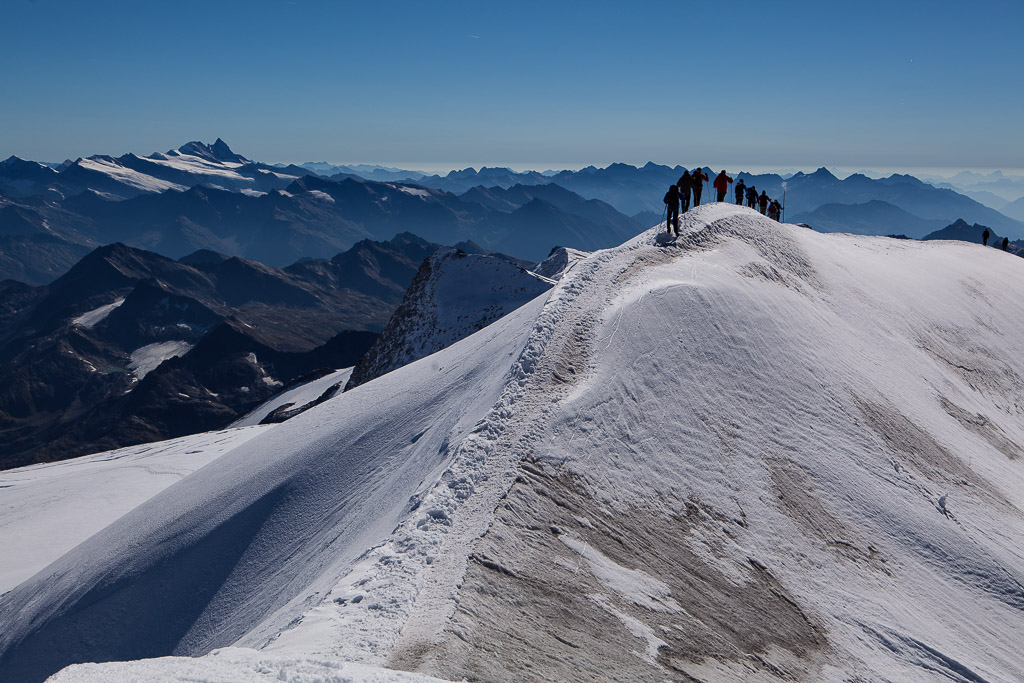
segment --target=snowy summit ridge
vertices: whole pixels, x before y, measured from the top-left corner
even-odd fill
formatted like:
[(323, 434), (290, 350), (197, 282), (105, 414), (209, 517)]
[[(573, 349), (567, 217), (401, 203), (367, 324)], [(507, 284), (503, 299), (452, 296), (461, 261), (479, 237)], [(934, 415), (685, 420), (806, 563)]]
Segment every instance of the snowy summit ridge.
[[(231, 651), (188, 662), (191, 681), (220, 662), (278, 661), (281, 677), (313, 662), (350, 661), (454, 679), (525, 680), (675, 679), (784, 680), (914, 679), (1007, 680), (1024, 668), (1018, 637), (1024, 629), (1024, 426), (1021, 419), (1023, 311), (999, 303), (1024, 297), (1024, 265), (1017, 257), (975, 245), (822, 234), (768, 220), (751, 210), (718, 204), (689, 211), (679, 240), (667, 241), (663, 225), (576, 263), (552, 289), (454, 345), (353, 389), (263, 432), (140, 505), (15, 588), (0, 603), (0, 679), (39, 680), (67, 663)], [(103, 680), (104, 675), (175, 680), (175, 659), (73, 667), (66, 680)]]

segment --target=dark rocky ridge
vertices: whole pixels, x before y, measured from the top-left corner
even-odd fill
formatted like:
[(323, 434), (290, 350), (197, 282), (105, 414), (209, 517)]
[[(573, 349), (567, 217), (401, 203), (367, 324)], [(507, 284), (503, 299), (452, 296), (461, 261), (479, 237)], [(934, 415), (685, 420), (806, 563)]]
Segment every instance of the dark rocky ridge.
[[(438, 246), (407, 233), (385, 243), (364, 241), (332, 260), (309, 261), (284, 270), (241, 259), (203, 253), (185, 263), (119, 244), (97, 248), (49, 286), (33, 287), (10, 280), (0, 284), (0, 468), (77, 456), (90, 452), (212, 429), (225, 425), (291, 382), (318, 369), (352, 366), (363, 355), (402, 298), (421, 261)], [(153, 344), (171, 344), (178, 351), (192, 347), (185, 355), (169, 358), (138, 380), (132, 354)], [(75, 318), (120, 301), (103, 318), (76, 325)]]

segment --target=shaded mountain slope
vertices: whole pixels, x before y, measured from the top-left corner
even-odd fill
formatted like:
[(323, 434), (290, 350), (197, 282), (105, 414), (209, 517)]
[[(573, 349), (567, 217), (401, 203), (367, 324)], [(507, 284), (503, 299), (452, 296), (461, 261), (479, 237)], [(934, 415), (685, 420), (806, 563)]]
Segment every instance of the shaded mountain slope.
[(871, 235), (886, 234), (903, 234), (913, 238), (921, 238), (947, 223), (941, 219), (928, 220), (919, 218), (887, 202), (876, 200), (860, 204), (825, 204), (811, 211), (786, 216), (786, 220), (793, 223), (805, 223), (820, 231)]
[[(438, 246), (406, 233), (386, 243), (364, 241), (330, 261), (308, 261), (284, 271), (233, 257), (200, 256), (184, 263), (119, 244), (96, 249), (48, 287), (33, 288), (8, 280), (0, 291), (0, 419), (0, 468), (64, 458), (98, 450), (222, 427), (292, 381), (315, 370), (352, 366), (363, 354), (401, 301), (421, 262)], [(183, 355), (188, 358), (162, 368), (161, 363)], [(346, 330), (362, 332), (354, 337), (338, 337)], [(229, 332), (230, 344), (214, 343)]]

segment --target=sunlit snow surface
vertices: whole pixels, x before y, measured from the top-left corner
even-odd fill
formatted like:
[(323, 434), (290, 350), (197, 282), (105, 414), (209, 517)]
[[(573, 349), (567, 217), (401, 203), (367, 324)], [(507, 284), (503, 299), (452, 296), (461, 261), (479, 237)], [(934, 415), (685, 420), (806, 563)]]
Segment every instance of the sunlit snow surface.
[(0, 546), (3, 550), (0, 566), (0, 594), (5, 593), (90, 536), (154, 495), (263, 431), (266, 427), (203, 433), (167, 441), (144, 444), (53, 463), (0, 471)]
[(118, 164), (112, 160), (100, 158), (86, 158), (79, 161), (80, 165), (84, 168), (107, 175), (120, 182), (139, 190), (149, 192), (158, 193), (168, 190), (185, 191), (187, 187), (179, 184), (153, 177)]
[[(1024, 628), (1024, 369), (1022, 363), (1024, 262), (1011, 255), (970, 244), (827, 235), (769, 221), (749, 209), (713, 204), (685, 214), (682, 238), (669, 243), (662, 227), (578, 262), (550, 292), (452, 346), (354, 389), (261, 434), (131, 511), (15, 588), (0, 603), (0, 677), (31, 680), (73, 661), (189, 654), (235, 644), (239, 671), (252, 671), (264, 657), (320, 662), (355, 661), (455, 679), (510, 680), (1015, 680), (1024, 666), (1019, 640)], [(187, 675), (165, 669), (169, 680), (215, 680), (219, 665), (213, 655), (190, 661)], [(123, 664), (83, 667), (80, 680), (110, 680)]]
[(271, 413), (284, 406), (299, 408), (316, 400), (324, 393), (335, 385), (340, 385), (339, 390), (344, 386), (352, 372), (352, 367), (332, 372), (315, 380), (302, 383), (285, 390), (274, 396), (231, 425), (235, 427), (249, 426), (258, 424)]

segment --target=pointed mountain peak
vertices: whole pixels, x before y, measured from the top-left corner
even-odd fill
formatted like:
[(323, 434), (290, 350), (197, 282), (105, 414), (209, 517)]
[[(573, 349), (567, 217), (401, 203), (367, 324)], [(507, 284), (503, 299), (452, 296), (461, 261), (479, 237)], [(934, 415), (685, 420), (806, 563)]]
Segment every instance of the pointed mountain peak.
[(219, 136), (210, 149), (216, 157), (222, 161), (229, 161), (239, 163), (244, 163), (249, 160), (233, 152), (229, 146)]
[(50, 167), (35, 161), (27, 160), (15, 155), (11, 156), (0, 162), (0, 171), (12, 172), (22, 174), (30, 174), (34, 177), (44, 173), (46, 177), (57, 173)]
[(838, 178), (833, 174), (824, 166), (818, 169), (813, 173), (808, 175), (808, 177), (823, 180), (838, 180)]

